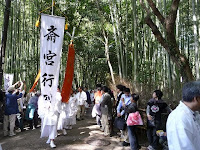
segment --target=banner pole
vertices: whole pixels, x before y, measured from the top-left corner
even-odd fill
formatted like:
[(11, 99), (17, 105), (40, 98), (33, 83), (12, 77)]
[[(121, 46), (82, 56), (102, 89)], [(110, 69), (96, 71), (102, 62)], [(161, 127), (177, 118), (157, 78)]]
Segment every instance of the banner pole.
[(74, 38), (76, 27), (73, 27), (73, 30), (71, 38), (72, 42), (74, 39)]
[(52, 16), (53, 14), (53, 10), (54, 4), (54, 0), (52, 0)]

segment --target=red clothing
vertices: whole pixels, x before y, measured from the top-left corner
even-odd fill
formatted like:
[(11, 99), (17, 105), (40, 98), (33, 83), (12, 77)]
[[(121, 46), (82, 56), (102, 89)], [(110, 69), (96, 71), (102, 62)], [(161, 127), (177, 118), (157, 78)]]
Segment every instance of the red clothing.
[(95, 104), (99, 104), (100, 101), (102, 96), (101, 91), (98, 91), (94, 94)]

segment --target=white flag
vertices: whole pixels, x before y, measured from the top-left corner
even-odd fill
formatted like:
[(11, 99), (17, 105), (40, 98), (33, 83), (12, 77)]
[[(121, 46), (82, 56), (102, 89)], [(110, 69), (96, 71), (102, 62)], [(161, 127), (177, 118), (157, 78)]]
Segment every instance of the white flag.
[(64, 34), (65, 18), (61, 17), (51, 16), (43, 14), (41, 16), (41, 25), (40, 46), (40, 60), (41, 74), (40, 78), (41, 88), (41, 94), (46, 102), (50, 102), (52, 107), (53, 106), (54, 106), (56, 98), (56, 94), (57, 90), (59, 76), (60, 62)]
[(10, 86), (11, 86), (13, 82), (14, 74), (4, 74), (4, 88), (7, 93), (9, 91), (7, 91)]

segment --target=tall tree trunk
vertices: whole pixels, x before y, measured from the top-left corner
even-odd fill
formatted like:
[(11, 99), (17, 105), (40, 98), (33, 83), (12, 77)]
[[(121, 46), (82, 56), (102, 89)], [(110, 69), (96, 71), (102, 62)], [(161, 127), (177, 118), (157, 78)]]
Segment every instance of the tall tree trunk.
[(125, 39), (125, 78), (127, 78), (128, 74), (128, 55), (127, 57), (128, 53), (128, 4), (127, 0), (125, 1), (126, 5), (126, 24)]
[(163, 26), (163, 27), (166, 32), (166, 38), (164, 38), (159, 29), (156, 25), (152, 20), (150, 14), (150, 10), (144, 5), (143, 0), (140, 0), (141, 4), (146, 11), (147, 12), (147, 16), (145, 18), (145, 22), (151, 29), (156, 38), (159, 42), (165, 49), (169, 54), (172, 59), (180, 70), (180, 72), (183, 78), (183, 81), (186, 82), (192, 80), (194, 80), (194, 75), (193, 77), (191, 66), (190, 68), (189, 62), (185, 55), (180, 53), (179, 48), (176, 41), (175, 34), (175, 25), (177, 14), (177, 12), (180, 0), (173, 0), (172, 2), (171, 9), (168, 16), (165, 18), (156, 7), (155, 3), (151, 0), (147, 0), (148, 2), (148, 4), (152, 10), (154, 15), (157, 16), (157, 17)]
[[(166, 54), (167, 58), (167, 66), (168, 70), (167, 68), (168, 74), (168, 78), (169, 88), (171, 91), (172, 87), (172, 74), (171, 63), (171, 59), (169, 54), (168, 53)], [(164, 0), (164, 15), (166, 18), (167, 11), (166, 4), (166, 0)], [(177, 25), (176, 28), (177, 26), (176, 30), (176, 34), (178, 37), (179, 33), (178, 35), (178, 31), (179, 16), (179, 12), (178, 14), (178, 18), (177, 22), (178, 22), (176, 25)], [(165, 32), (164, 30), (164, 34), (167, 34)]]
[(199, 46), (198, 35), (199, 37), (198, 32), (198, 28), (197, 17), (195, 9), (195, 0), (192, 0), (192, 4), (193, 16), (193, 25), (194, 37), (194, 41), (195, 47), (194, 45), (195, 49), (195, 59), (196, 73), (196, 79), (199, 79), (200, 75), (199, 74)]
[(137, 37), (138, 39), (137, 34), (137, 30), (136, 32), (137, 28), (136, 15), (136, 1), (134, 0), (132, 0), (132, 10), (133, 8), (132, 13), (133, 17), (132, 21), (133, 19), (132, 25), (133, 23), (133, 38), (134, 42), (133, 51), (133, 71), (134, 81), (138, 80), (137, 79), (137, 75), (138, 59), (138, 44)]
[(107, 62), (109, 67), (112, 80), (112, 82), (115, 86), (115, 81), (113, 69), (110, 61), (109, 53), (109, 49), (108, 36), (106, 36), (105, 30), (103, 30), (103, 34), (105, 42), (104, 41), (105, 49), (105, 54)]
[[(104, 28), (103, 28), (102, 29), (103, 33), (104, 41), (102, 39), (103, 44), (104, 42), (105, 48), (105, 54), (107, 62), (109, 67), (112, 80), (112, 81), (115, 86), (115, 82), (113, 69), (110, 61), (109, 54), (109, 49), (108, 36), (107, 36)], [(100, 11), (99, 2), (99, 0), (96, 0), (98, 9), (99, 10), (99, 14), (102, 15)], [(102, 17), (101, 20), (102, 25), (101, 26), (103, 27), (103, 19)]]
[(113, 0), (109, 0), (109, 5), (110, 11), (111, 19), (113, 26), (114, 37), (115, 41), (115, 45), (117, 52), (118, 65), (119, 73), (120, 78), (122, 78), (122, 73), (121, 64), (120, 55), (119, 48), (118, 44), (119, 46), (118, 42), (116, 30), (116, 27), (113, 14), (112, 1)]
[(117, 9), (117, 5), (115, 1), (114, 3), (114, 10), (113, 8), (114, 12), (114, 18), (116, 23), (116, 27), (118, 36), (119, 47), (120, 53), (121, 62), (122, 72), (122, 78), (124, 78), (125, 71), (124, 58), (123, 51), (122, 42), (122, 38), (120, 25), (121, 23), (119, 21), (119, 15)]
[[(197, 21), (198, 19), (197, 26), (198, 24), (197, 28), (199, 29), (198, 31), (198, 36), (199, 34), (200, 35), (200, 4), (199, 5), (200, 1), (199, 0), (195, 0), (196, 2), (196, 6), (197, 10), (196, 11), (198, 15), (197, 18), (198, 16)], [(198, 38), (198, 40), (200, 40), (200, 36)]]
[(4, 22), (2, 34), (2, 38), (0, 50), (0, 88), (2, 88), (2, 84), (3, 72), (3, 67), (5, 54), (6, 44), (7, 38), (7, 34), (9, 22), (10, 11), (11, 5), (11, 0), (6, 0), (6, 5), (4, 13)]

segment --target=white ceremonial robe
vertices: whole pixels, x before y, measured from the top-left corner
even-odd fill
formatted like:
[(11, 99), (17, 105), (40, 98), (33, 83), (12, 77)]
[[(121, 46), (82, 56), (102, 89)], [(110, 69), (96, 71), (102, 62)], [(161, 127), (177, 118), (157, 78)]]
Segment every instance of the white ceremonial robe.
[(60, 116), (59, 117), (57, 129), (60, 130), (65, 129), (63, 128), (67, 128), (67, 126), (76, 124), (76, 118), (77, 108), (77, 104), (75, 96), (71, 96), (68, 102), (69, 103), (62, 103)]
[(78, 108), (77, 105), (77, 100), (75, 96), (71, 96), (69, 100), (68, 107), (68, 111), (66, 123), (66, 127), (68, 125), (72, 125), (76, 124), (76, 116)]
[(180, 102), (180, 103), (176, 108), (169, 116), (167, 122), (167, 134), (168, 144), (169, 150), (200, 150), (200, 143), (199, 145), (200, 139), (200, 124), (198, 118), (199, 120), (199, 113), (194, 112), (182, 102)]
[(67, 105), (69, 104), (65, 103), (62, 103), (61, 106), (61, 110), (58, 121), (57, 130), (63, 130), (65, 125), (65, 123), (67, 116), (67, 112), (68, 114), (67, 109)]
[(39, 97), (38, 104), (38, 114), (42, 121), (41, 126), (41, 138), (44, 137), (49, 137), (49, 139), (55, 139), (55, 138), (57, 134), (57, 126), (58, 118), (60, 110), (61, 100), (61, 94), (58, 92), (57, 91), (56, 98), (56, 102), (54, 106), (48, 101), (45, 101), (42, 96)]

